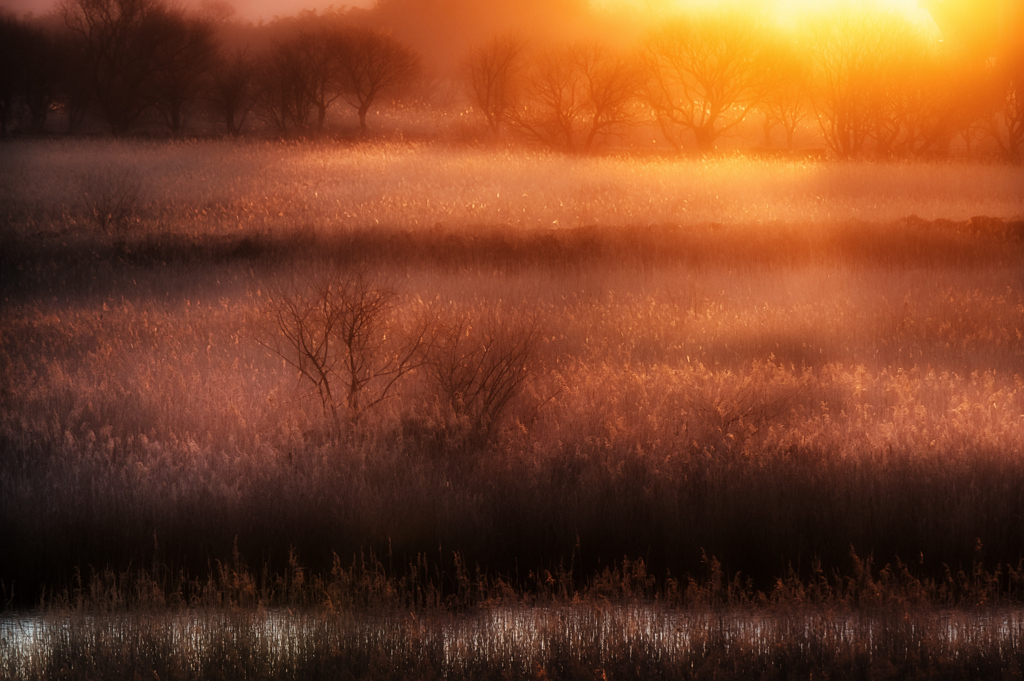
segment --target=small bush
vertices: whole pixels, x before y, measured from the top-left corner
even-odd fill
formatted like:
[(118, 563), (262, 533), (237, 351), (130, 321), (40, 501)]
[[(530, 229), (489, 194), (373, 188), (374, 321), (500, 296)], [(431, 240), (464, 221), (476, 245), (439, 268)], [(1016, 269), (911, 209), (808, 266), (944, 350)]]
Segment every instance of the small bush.
[(92, 171), (84, 179), (82, 188), (87, 219), (93, 223), (100, 231), (113, 237), (116, 246), (123, 248), (132, 229), (138, 222), (138, 210), (145, 194), (143, 180), (137, 169), (130, 167), (108, 165)]
[(538, 348), (543, 336), (537, 315), (528, 311), (509, 312), (498, 309), (474, 316), (466, 312), (438, 315), (424, 368), (430, 384), (450, 416), (446, 429), (449, 437), (466, 446), (481, 446), (489, 442), (502, 426), (512, 406), (539, 373)]

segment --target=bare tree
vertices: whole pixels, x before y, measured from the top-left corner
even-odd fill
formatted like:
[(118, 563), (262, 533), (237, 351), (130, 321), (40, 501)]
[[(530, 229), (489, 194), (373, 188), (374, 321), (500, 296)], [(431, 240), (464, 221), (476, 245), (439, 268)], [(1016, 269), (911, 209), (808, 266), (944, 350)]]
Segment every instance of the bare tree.
[(404, 328), (398, 317), (398, 292), (390, 286), (377, 284), (364, 272), (349, 273), (324, 265), (295, 276), (271, 295), (265, 310), (268, 323), (267, 335), (262, 342), (294, 368), (302, 379), (314, 386), (325, 415), (329, 417), (336, 435), (356, 428), (364, 412), (387, 399), (403, 377), (422, 363), (422, 349), (426, 335), (426, 321)]
[(317, 131), (323, 129), (328, 109), (334, 101), (341, 97), (342, 93), (338, 86), (340, 67), (338, 56), (335, 52), (337, 37), (324, 31), (301, 35), (301, 67), (303, 71), (301, 81), (306, 90), (306, 96), (313, 105), (317, 113)]
[(311, 87), (304, 81), (307, 76), (301, 38), (293, 39), (276, 44), (261, 57), (258, 71), (257, 110), (267, 123), (282, 133), (294, 128), (305, 129), (315, 105), (310, 97)]
[(989, 128), (1003, 153), (1008, 159), (1018, 162), (1024, 160), (1024, 43), (1016, 49), (1005, 54), (997, 67), (996, 82), (998, 113), (991, 123)]
[(62, 51), (60, 42), (52, 32), (42, 27), (21, 21), (0, 12), (0, 136), (6, 135), (10, 126), (14, 124), (20, 129), (41, 132), (56, 102), (65, 70), (67, 55)]
[(765, 35), (768, 31), (758, 20), (735, 12), (720, 12), (686, 17), (655, 33), (648, 40), (645, 48), (647, 79), (646, 97), (667, 140), (678, 149), (682, 149), (685, 135), (692, 134), (701, 153), (711, 151), (721, 136), (742, 123), (754, 105), (761, 100), (771, 82), (770, 63), (765, 57)]
[(164, 7), (156, 0), (64, 0), (61, 9), (66, 24), (71, 33), (76, 54), (91, 93), (103, 116), (115, 132), (124, 132), (150, 104), (145, 89), (154, 70), (155, 54), (162, 36), (159, 30)]
[(984, 130), (995, 139), (1003, 154), (1011, 160), (1020, 160), (1024, 154), (1024, 6), (1018, 0), (922, 0), (920, 4), (930, 12), (944, 37), (944, 45), (958, 68), (953, 72), (959, 75), (956, 103), (957, 121), (961, 135), (969, 145), (979, 131)]
[(899, 15), (881, 14), (874, 18), (882, 35), (869, 37), (873, 64), (870, 71), (874, 74), (866, 88), (876, 154), (883, 156), (909, 156), (940, 152), (947, 147), (954, 134), (955, 95), (947, 68), (933, 42), (905, 17)]
[[(920, 127), (909, 117), (921, 114), (925, 94), (922, 67), (924, 50), (920, 35), (905, 18), (875, 9), (857, 9), (846, 7), (815, 18), (807, 28), (815, 67), (812, 91), (816, 116), (827, 143), (834, 153), (843, 158), (865, 154), (870, 140), (875, 140), (877, 154), (890, 154), (902, 147), (910, 148), (918, 144), (930, 146), (932, 142), (919, 140), (922, 130), (908, 131), (908, 127)], [(901, 134), (915, 141), (900, 141)]]
[(21, 57), (20, 46), (23, 31), (21, 26), (15, 18), (6, 14), (0, 14), (0, 136), (6, 136), (8, 132), (8, 126), (14, 112), (19, 84), (19, 72), (21, 68)]
[(765, 60), (772, 64), (771, 78), (757, 106), (765, 118), (763, 129), (766, 146), (770, 147), (772, 130), (779, 125), (783, 128), (786, 139), (786, 147), (792, 149), (794, 135), (799, 125), (808, 116), (810, 105), (809, 98), (810, 70), (806, 53), (797, 42), (796, 36), (779, 34), (765, 45)]
[(535, 63), (528, 77), (524, 102), (513, 111), (512, 123), (524, 136), (553, 148), (571, 152), (590, 152), (601, 142), (618, 133), (636, 118), (635, 106), (638, 90), (638, 73), (634, 60), (603, 45), (594, 43), (574, 45), (542, 55)]
[(0, 13), (0, 136), (6, 135), (13, 123), (23, 130), (41, 132), (56, 102), (64, 74), (66, 57), (56, 36), (46, 28)]
[(243, 51), (239, 51), (230, 57), (220, 56), (213, 67), (209, 93), (209, 100), (225, 125), (229, 134), (236, 137), (240, 134), (246, 118), (256, 103), (256, 74), (254, 61)]
[(836, 155), (845, 158), (861, 154), (871, 133), (871, 120), (868, 88), (875, 76), (876, 65), (870, 45), (866, 43), (871, 24), (866, 13), (846, 9), (832, 15), (819, 17), (808, 27), (815, 67), (813, 94), (816, 117), (827, 144)]
[(338, 34), (334, 48), (338, 59), (337, 81), (342, 97), (358, 113), (361, 132), (365, 134), (367, 130), (366, 117), (372, 105), (384, 94), (399, 92), (413, 83), (420, 76), (420, 62), (418, 57), (408, 48), (386, 33), (370, 29), (352, 28)]
[(521, 36), (510, 34), (504, 34), (495, 37), (472, 53), (463, 66), (468, 93), (474, 106), (483, 114), (494, 137), (499, 138), (501, 128), (512, 116), (521, 97), (525, 42)]
[(998, 97), (994, 98), (991, 80), (984, 65), (973, 62), (964, 62), (954, 54), (948, 54), (944, 57), (949, 65), (944, 72), (946, 87), (948, 112), (950, 112), (953, 137), (959, 136), (966, 148), (966, 152), (969, 156), (973, 151), (974, 143), (987, 135), (994, 111), (998, 108)]
[(155, 104), (173, 134), (181, 132), (184, 110), (189, 104), (198, 100), (203, 90), (205, 80), (211, 71), (216, 54), (213, 25), (200, 18), (187, 16), (180, 12), (164, 11), (161, 23), (161, 35), (155, 55), (153, 72), (149, 80), (149, 87)]
[(32, 132), (38, 133), (43, 131), (50, 113), (56, 108), (61, 92), (61, 87), (67, 75), (67, 62), (70, 56), (66, 44), (53, 32), (41, 27), (31, 27), (28, 31), (23, 49), (24, 68), (21, 94), (28, 116), (29, 128)]

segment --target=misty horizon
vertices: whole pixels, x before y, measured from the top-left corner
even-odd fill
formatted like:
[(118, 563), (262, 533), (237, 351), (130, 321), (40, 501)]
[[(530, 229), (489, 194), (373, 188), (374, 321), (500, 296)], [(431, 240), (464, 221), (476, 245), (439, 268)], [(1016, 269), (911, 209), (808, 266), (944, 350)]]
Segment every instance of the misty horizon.
[[(189, 9), (202, 9), (203, 5), (226, 4), (235, 9), (234, 19), (256, 23), (272, 21), (276, 17), (291, 16), (305, 10), (321, 11), (334, 7), (368, 8), (373, 6), (375, 0), (352, 0), (345, 2), (333, 2), (329, 0), (308, 0), (299, 7), (294, 4), (280, 0), (246, 0), (239, 2), (210, 2), (206, 0), (183, 0), (182, 4)], [(36, 17), (48, 15), (59, 7), (60, 0), (4, 0), (0, 5), (0, 10), (13, 14), (19, 18), (29, 14)]]
[[(590, 0), (589, 4), (595, 9), (637, 11), (655, 15), (716, 4), (766, 8), (777, 17), (784, 21), (815, 8), (820, 8), (829, 3), (813, 2), (806, 0), (749, 0), (737, 3), (723, 3), (718, 0)], [(330, 9), (358, 8), (369, 9), (377, 5), (377, 0), (350, 0), (346, 2), (334, 2), (330, 0), (308, 0), (300, 6), (283, 0), (242, 0), (235, 2), (224, 0), (182, 0), (181, 4), (188, 9), (201, 10), (205, 7), (228, 5), (235, 11), (234, 18), (246, 22), (259, 23), (296, 15), (302, 12), (311, 10), (319, 12)], [(21, 18), (27, 16), (42, 17), (54, 12), (60, 4), (60, 0), (4, 0), (0, 5), (0, 10)], [(886, 0), (877, 4), (899, 11), (921, 23), (933, 27), (930, 15), (919, 0)]]

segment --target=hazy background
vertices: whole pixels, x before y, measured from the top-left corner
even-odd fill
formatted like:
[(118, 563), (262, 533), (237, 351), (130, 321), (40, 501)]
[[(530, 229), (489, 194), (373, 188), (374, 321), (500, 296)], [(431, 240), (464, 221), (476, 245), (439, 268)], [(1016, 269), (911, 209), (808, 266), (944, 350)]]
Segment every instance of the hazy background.
[[(469, 51), (487, 37), (504, 32), (512, 32), (529, 37), (538, 43), (563, 43), (600, 37), (603, 41), (621, 48), (682, 10), (720, 6), (764, 13), (787, 25), (808, 12), (826, 10), (847, 0), (491, 0), (353, 0), (349, 2), (268, 0), (174, 0), (173, 4), (195, 11), (219, 22), (227, 22), (237, 29), (249, 25), (281, 23), (304, 12), (355, 9), (348, 20), (368, 23), (383, 27), (422, 56), (428, 71), (436, 75), (444, 74), (460, 63)], [(932, 17), (916, 0), (875, 0), (851, 5), (870, 5), (904, 14), (928, 30), (936, 30)], [(22, 18), (29, 13), (38, 17), (54, 13), (61, 0), (0, 0), (0, 7)], [(245, 33), (236, 41), (240, 44), (250, 42), (252, 37)]]
[[(347, 2), (330, 2), (326, 0), (307, 0), (297, 3), (286, 0), (239, 0), (229, 4), (221, 0), (184, 0), (182, 4), (189, 7), (200, 8), (205, 5), (230, 4), (236, 10), (236, 18), (256, 22), (272, 20), (276, 16), (289, 16), (306, 9), (324, 10), (331, 7), (342, 8), (346, 7), (371, 8), (377, 0), (351, 0)], [(631, 11), (651, 11), (655, 13), (677, 9), (682, 6), (694, 6), (724, 4), (721, 0), (594, 0), (590, 4), (599, 7)], [(747, 0), (732, 4), (769, 6), (780, 17), (785, 18), (812, 8), (835, 4), (836, 0)], [(19, 16), (29, 13), (40, 15), (50, 12), (58, 5), (59, 0), (2, 0), (0, 7)], [(918, 0), (884, 0), (875, 4), (900, 9), (924, 22), (931, 22), (927, 11), (918, 6)], [(416, 3), (438, 13), (450, 9), (451, 3), (445, 0)], [(506, 2), (474, 3), (479, 5), (479, 9), (505, 7), (523, 4), (514, 0)]]
[[(374, 0), (356, 0), (340, 3), (323, 0), (307, 0), (301, 3), (290, 2), (286, 0), (246, 0), (230, 3), (236, 9), (238, 18), (255, 22), (272, 20), (275, 15), (280, 16), (292, 15), (304, 9), (322, 10), (331, 6), (342, 7), (358, 7), (367, 8), (373, 5)], [(38, 15), (45, 14), (53, 10), (58, 4), (60, 0), (4, 0), (0, 6), (20, 16), (28, 12)], [(181, 3), (186, 6), (198, 8), (205, 4), (203, 0), (188, 0)]]

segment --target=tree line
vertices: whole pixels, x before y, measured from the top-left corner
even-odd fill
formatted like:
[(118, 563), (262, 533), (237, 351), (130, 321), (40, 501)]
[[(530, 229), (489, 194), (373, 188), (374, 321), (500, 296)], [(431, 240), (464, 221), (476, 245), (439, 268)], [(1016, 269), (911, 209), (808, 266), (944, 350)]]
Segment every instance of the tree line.
[(349, 10), (307, 13), (291, 21), (280, 21), (268, 39), (240, 46), (223, 18), (192, 13), (160, 0), (66, 0), (48, 23), (0, 16), (0, 133), (4, 135), (52, 131), (58, 118), (71, 134), (98, 122), (117, 135), (156, 122), (177, 136), (199, 122), (224, 134), (314, 135), (324, 131), (331, 108), (350, 107), (365, 135), (372, 112), (413, 91), (427, 98), (441, 81), (458, 85), (453, 111), (470, 104), (491, 138), (526, 141), (565, 152), (588, 153), (628, 138), (637, 128), (654, 128), (674, 149), (713, 152), (726, 139), (759, 127), (757, 146), (793, 148), (802, 133), (840, 157), (946, 156), (954, 148), (971, 153), (986, 147), (1018, 161), (1024, 156), (1024, 49), (1019, 41), (986, 51), (931, 35), (902, 15), (850, 6), (785, 26), (767, 17), (722, 10), (674, 16), (626, 40), (579, 39), (560, 44), (513, 31), (485, 37), (448, 74), (431, 74), (420, 54), (392, 33)]

